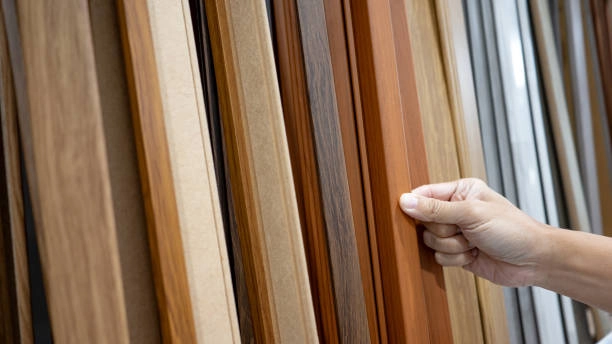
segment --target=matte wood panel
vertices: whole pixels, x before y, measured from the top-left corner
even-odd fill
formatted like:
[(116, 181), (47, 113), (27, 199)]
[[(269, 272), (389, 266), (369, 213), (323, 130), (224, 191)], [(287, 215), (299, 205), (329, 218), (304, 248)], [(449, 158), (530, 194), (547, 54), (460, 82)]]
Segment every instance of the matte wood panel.
[(352, 343), (370, 343), (369, 330), (357, 250), (349, 190), (341, 134), (330, 53), (325, 20), (325, 8), (322, 0), (312, 1), (297, 0), (299, 18), (310, 106), (319, 176), (322, 190), (322, 201), (326, 224), (333, 284), (337, 306), (337, 312), (341, 342)]
[(128, 330), (122, 286), (108, 169), (104, 141), (89, 14), (86, 4), (73, 1), (62, 1), (42, 4), (35, 1), (19, 1), (17, 9), (14, 1), (6, 0), (2, 2), (9, 40), (11, 59), (17, 93), (19, 124), (27, 169), (50, 313), (55, 341), (63, 343), (101, 342), (128, 343)]
[(229, 259), (233, 280), (234, 291), (241, 341), (245, 343), (255, 343), (254, 334), (243, 260), (235, 214), (233, 197), (231, 193), (231, 184), (229, 178), (229, 168), (219, 108), (217, 87), (212, 55), (207, 16), (203, 0), (190, 0), (190, 6), (195, 40), (203, 91), (204, 105), (206, 113), (214, 163), (221, 213), (225, 229), (226, 241), (231, 242), (228, 246)]
[(274, 0), (274, 21), (279, 83), (288, 142), (296, 191), (298, 207), (300, 214), (314, 307), (319, 336), (325, 343), (338, 343), (341, 338), (333, 286), (326, 225), (319, 178), (315, 151), (314, 136), (311, 118), (304, 62), (303, 58), (296, 1)]
[(147, 5), (145, 1), (120, 1), (118, 5), (133, 119), (144, 200), (156, 291), (161, 325), (162, 339), (169, 343), (196, 342), (196, 335), (181, 233), (182, 229), (179, 217), (171, 167), (171, 160), (166, 133), (161, 93)]
[(234, 198), (236, 203), (238, 225), (246, 265), (245, 270), (249, 287), (256, 341), (268, 343), (288, 342), (293, 343), (318, 342), (296, 199), (283, 120), (265, 5), (263, 1), (210, 0), (206, 2), (208, 17), (224, 127), (228, 130), (226, 140)]
[[(329, 21), (334, 21), (333, 17), (335, 12), (326, 7), (326, 20), (328, 20), (328, 32), (330, 32), (330, 47), (332, 54), (332, 62), (334, 66), (334, 79), (336, 83), (344, 79), (337, 76), (339, 71), (335, 52), (339, 46), (347, 50), (352, 96), (354, 104), (354, 116), (353, 121), (356, 132), (359, 152), (362, 186), (360, 190), (363, 194), (367, 217), (368, 234), (372, 272), (376, 302), (376, 314), (378, 322), (378, 332), (380, 336), (380, 342), (384, 343), (388, 341), (380, 262), (380, 257), (378, 249), (375, 219), (368, 159), (363, 116), (363, 110), (360, 89), (359, 75), (357, 63), (354, 30), (350, 0), (342, 0), (342, 8), (344, 16), (344, 26), (346, 30), (346, 45), (334, 44), (335, 40), (331, 37), (336, 36), (330, 28)], [(337, 86), (337, 94), (341, 100), (339, 104), (340, 117), (343, 130), (343, 140), (347, 141), (351, 132), (347, 130), (349, 119), (346, 111), (343, 110), (344, 98), (344, 92), (340, 92)], [(361, 255), (365, 241), (358, 230), (356, 234)], [(345, 143), (345, 155), (349, 164), (353, 158), (354, 153), (346, 153), (349, 146)], [(346, 166), (350, 181), (355, 179), (349, 176), (357, 169)], [(350, 182), (349, 186), (353, 195), (354, 183)], [(362, 276), (368, 275), (362, 271)], [(369, 304), (366, 298), (366, 307)], [(375, 334), (371, 329), (370, 334)], [(359, 213), (354, 211), (354, 215)]]
[(189, 7), (187, 0), (180, 2), (169, 0), (148, 0), (151, 30), (159, 79), (165, 125), (168, 141), (173, 180), (176, 190), (178, 210), (194, 318), (198, 343), (240, 343), (233, 291), (229, 267), (223, 224), (221, 216), (208, 127), (205, 112)]
[(359, 103), (359, 95), (352, 86), (351, 79), (348, 42), (349, 36), (346, 31), (351, 30), (350, 25), (349, 10), (345, 9), (341, 0), (324, 0), (328, 39), (338, 111), (349, 190), (351, 200), (353, 220), (361, 271), (361, 275), (363, 287), (371, 341), (377, 343), (381, 338), (377, 314), (377, 299), (382, 299), (379, 287), (376, 291), (376, 280), (380, 281), (380, 276), (376, 277), (376, 269), (372, 266), (378, 263), (372, 258), (378, 254), (375, 250), (375, 230), (373, 220), (369, 222), (367, 217), (368, 211), (367, 200), (363, 190), (367, 187), (362, 167), (364, 158), (359, 149), (359, 139), (356, 120), (357, 112), (355, 103)]
[(590, 0), (591, 4), (596, 36), (599, 59), (599, 64), (604, 92), (608, 123), (609, 132), (612, 132), (612, 51), (611, 47), (612, 43), (612, 37), (610, 27), (610, 20), (606, 6), (606, 0)]
[(109, 171), (112, 198), (119, 249), (119, 253), (128, 324), (130, 342), (160, 343), (161, 339), (147, 234), (144, 205), (140, 183), (134, 134), (131, 118), (128, 89), (123, 59), (120, 33), (116, 2), (95, 0), (89, 3), (97, 77)]
[[(474, 177), (486, 180), (486, 174), (478, 115), (478, 110), (475, 92), (469, 49), (466, 23), (464, 16), (464, 9), (460, 0), (447, 0), (436, 2), (436, 6), (441, 37), (442, 47), (450, 99), (459, 159), (460, 174), (461, 178)], [(485, 341), (489, 343), (508, 343), (509, 336), (502, 288), (484, 279), (475, 277), (480, 305), (480, 311)]]
[(387, 334), (390, 342), (412, 342), (425, 343), (451, 342), (452, 337), (441, 267), (433, 262), (432, 252), (424, 248), (419, 251), (418, 232), (414, 229), (415, 223), (401, 213), (397, 201), (400, 194), (427, 182), (427, 169), (422, 159), (425, 152), (410, 49), (404, 1), (351, 1), (351, 10), (359, 82), (371, 180), (379, 249)]
[(598, 178), (600, 190), (600, 205), (602, 220), (603, 233), (608, 236), (612, 236), (612, 212), (606, 210), (612, 208), (612, 176), (609, 171), (612, 171), (612, 147), (604, 96), (604, 92), (602, 78), (597, 50), (595, 31), (593, 20), (593, 15), (590, 2), (582, 2), (582, 10), (585, 37), (586, 43), (587, 64), (590, 100), (593, 105), (592, 110), (592, 118), (597, 162)]
[(1, 291), (0, 341), (8, 343), (33, 343), (31, 302), (26, 236), (24, 222), (24, 209), (22, 189), (21, 166), (17, 107), (3, 13), (0, 7), (0, 123), (1, 127), (0, 178), (0, 219), (2, 263), (2, 269), (0, 287)]
[[(429, 1), (409, 0), (406, 4), (410, 34), (414, 55), (415, 73), (420, 106), (423, 112), (428, 115), (423, 117), (423, 127), (430, 182), (435, 183), (460, 179), (456, 141), (448, 91), (446, 84), (439, 34), (436, 20), (435, 5)], [(475, 279), (473, 274), (460, 268), (444, 268), (444, 275), (446, 284), (454, 343), (484, 343), (484, 338)]]

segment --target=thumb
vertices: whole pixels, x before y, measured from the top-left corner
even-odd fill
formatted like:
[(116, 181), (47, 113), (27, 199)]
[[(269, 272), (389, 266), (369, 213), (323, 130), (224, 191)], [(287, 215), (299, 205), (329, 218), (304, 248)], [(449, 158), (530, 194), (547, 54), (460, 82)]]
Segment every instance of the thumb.
[(423, 222), (431, 222), (443, 224), (457, 224), (462, 217), (465, 206), (462, 201), (456, 202), (448, 202), (426, 197), (412, 193), (404, 193), (400, 199), (400, 206), (403, 211), (410, 216)]

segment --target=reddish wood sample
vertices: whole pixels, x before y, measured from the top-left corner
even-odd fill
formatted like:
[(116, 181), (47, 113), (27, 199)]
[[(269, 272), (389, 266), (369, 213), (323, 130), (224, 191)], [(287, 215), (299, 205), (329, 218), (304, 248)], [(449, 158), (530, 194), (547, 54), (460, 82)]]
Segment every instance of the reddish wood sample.
[(390, 342), (447, 343), (452, 341), (452, 337), (441, 267), (434, 262), (432, 252), (419, 244), (419, 234), (415, 228), (415, 223), (401, 212), (397, 203), (400, 194), (428, 181), (427, 168), (423, 161), (425, 150), (411, 56), (404, 3), (400, 0), (380, 1), (351, 1), (351, 9), (363, 112), (363, 116), (373, 196), (385, 307), (388, 337)]

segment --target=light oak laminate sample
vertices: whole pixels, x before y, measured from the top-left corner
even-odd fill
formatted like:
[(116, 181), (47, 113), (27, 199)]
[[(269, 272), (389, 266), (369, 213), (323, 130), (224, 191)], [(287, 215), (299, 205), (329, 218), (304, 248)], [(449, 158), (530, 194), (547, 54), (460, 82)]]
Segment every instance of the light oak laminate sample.
[(192, 28), (191, 17), (187, 0), (178, 1), (166, 0), (151, 0), (147, 2), (150, 15), (151, 32), (157, 65), (173, 182), (175, 188), (181, 232), (197, 339), (201, 343), (239, 343), (240, 339), (223, 225), (221, 216), (208, 127)]
[(101, 342), (128, 343), (128, 331), (119, 261), (119, 252), (115, 228), (108, 168), (104, 141), (89, 13), (85, 2), (63, 1), (42, 4), (34, 1), (6, 1), (2, 2), (9, 40), (11, 59), (17, 97), (20, 129), (31, 194), (51, 319), (55, 341), (65, 343)]

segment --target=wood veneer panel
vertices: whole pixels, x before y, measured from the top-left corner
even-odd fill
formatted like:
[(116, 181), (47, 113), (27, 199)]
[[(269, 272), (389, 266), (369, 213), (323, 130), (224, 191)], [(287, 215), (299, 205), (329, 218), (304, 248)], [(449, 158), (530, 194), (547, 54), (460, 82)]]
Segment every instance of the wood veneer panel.
[[(408, 0), (406, 4), (411, 39), (414, 55), (415, 73), (420, 104), (422, 111), (428, 115), (423, 117), (423, 126), (430, 182), (434, 183), (460, 179), (457, 150), (449, 100), (450, 95), (447, 89), (439, 36), (436, 20), (435, 4), (428, 1)], [(443, 269), (446, 284), (454, 343), (484, 343), (478, 298), (474, 275), (460, 268), (451, 267)]]
[(28, 261), (24, 220), (24, 208), (22, 190), (20, 147), (18, 132), (18, 114), (7, 39), (3, 14), (0, 7), (0, 121), (1, 129), (0, 133), (2, 150), (0, 154), (0, 192), (2, 196), (0, 200), (0, 226), (1, 234), (2, 269), (0, 286), (2, 295), (2, 309), (0, 319), (0, 341), (8, 343), (33, 343), (32, 321)]
[(591, 0), (592, 13), (594, 21), (599, 60), (599, 64), (602, 80), (604, 92), (608, 123), (608, 131), (612, 133), (612, 49), (611, 51), (612, 38), (609, 27), (609, 20), (606, 9), (606, 2), (603, 0)]
[(359, 263), (347, 176), (342, 143), (341, 131), (335, 94), (335, 88), (325, 20), (325, 8), (322, 0), (317, 2), (297, 0), (299, 18), (309, 98), (319, 176), (322, 190), (322, 202), (327, 230), (333, 284), (337, 305), (337, 311), (341, 341), (348, 343), (368, 343), (370, 337)]
[(149, 238), (162, 335), (163, 342), (196, 342), (196, 335), (183, 247), (179, 217), (171, 167), (171, 161), (165, 129), (164, 116), (154, 47), (152, 37), (147, 3), (143, 1), (119, 1), (118, 6), (132, 111), (146, 215)]
[(365, 185), (362, 168), (362, 158), (359, 148), (359, 140), (356, 119), (356, 107), (354, 103), (359, 94), (354, 94), (351, 80), (349, 54), (347, 41), (349, 38), (345, 28), (350, 25), (350, 21), (344, 20), (350, 13), (345, 14), (342, 1), (336, 0), (324, 0), (327, 32), (339, 118), (342, 135), (345, 163), (352, 208), (353, 220), (361, 270), (361, 274), (371, 341), (376, 343), (380, 341), (380, 333), (376, 306), (378, 297), (375, 288), (375, 271), (372, 265), (378, 263), (373, 261), (372, 245), (375, 245), (375, 241), (371, 242), (371, 235), (375, 235), (373, 222), (369, 223), (366, 215), (368, 211), (364, 189)]
[(43, 4), (33, 1), (19, 1), (17, 9), (13, 1), (6, 0), (2, 2), (8, 34), (12, 66), (14, 73), (18, 102), (19, 124), (26, 163), (43, 269), (55, 341), (64, 343), (97, 342), (125, 343), (129, 341), (110, 188), (93, 51), (89, 14), (84, 3), (65, 1)]
[(597, 163), (598, 177), (600, 189), (600, 205), (602, 220), (603, 233), (608, 236), (612, 236), (612, 212), (605, 209), (612, 209), (612, 177), (608, 171), (612, 171), (612, 147), (604, 96), (602, 77), (597, 50), (594, 24), (590, 2), (583, 2), (583, 19), (586, 44), (587, 64), (590, 100), (593, 105), (592, 110), (592, 116)]
[[(442, 47), (452, 112), (461, 178), (474, 177), (486, 180), (486, 173), (484, 160), (483, 147), (481, 139), (477, 105), (466, 28), (462, 3), (458, 0), (448, 0), (436, 2), (438, 21), (442, 39)], [(507, 343), (509, 339), (508, 329), (502, 289), (483, 278), (475, 278), (480, 304), (481, 318), (485, 340), (489, 343)]]
[(427, 182), (427, 170), (422, 161), (425, 151), (412, 64), (405, 10), (403, 1), (351, 1), (351, 10), (360, 87), (366, 141), (368, 145), (368, 158), (376, 220), (388, 339), (392, 342), (452, 342), (450, 324), (441, 267), (433, 262), (431, 251), (423, 249), (419, 252), (418, 232), (414, 229), (415, 223), (407, 217), (402, 215), (397, 204), (397, 196), (413, 187)]
[(317, 333), (309, 285), (295, 192), (290, 165), (288, 148), (285, 133), (265, 5), (263, 1), (207, 0), (206, 4), (220, 97), (220, 105), (224, 128), (229, 129), (226, 139), (234, 199), (236, 204), (238, 226), (246, 265), (247, 283), (251, 291), (250, 296), (256, 340), (267, 343), (284, 342), (318, 342)]
[[(362, 187), (368, 231), (371, 264), (374, 287), (379, 336), (380, 342), (384, 343), (388, 341), (383, 293), (381, 272), (377, 241), (376, 226), (368, 161), (363, 116), (363, 112), (360, 89), (359, 74), (357, 62), (354, 30), (350, 0), (342, 0), (342, 7), (346, 32), (346, 43), (344, 47), (347, 51), (350, 74), (352, 97), (354, 104), (354, 124), (358, 141)], [(335, 51), (340, 45), (331, 39), (334, 35), (330, 27), (329, 21), (334, 21), (333, 17), (335, 12), (326, 7), (326, 20), (328, 20), (328, 28), (330, 32), (330, 44), (335, 46), (330, 48), (332, 53), (332, 63), (334, 63), (334, 79), (337, 84), (342, 78), (338, 77), (338, 70), (335, 55)], [(340, 106), (341, 124), (343, 128), (343, 140), (347, 140), (348, 136), (344, 134), (351, 131), (345, 126), (347, 115)], [(360, 251), (363, 243), (358, 230), (357, 238)], [(349, 162), (353, 154), (344, 152)], [(355, 169), (347, 166), (348, 172), (350, 175)], [(344, 92), (337, 92), (342, 100)], [(371, 330), (370, 335), (375, 333)], [(341, 100), (340, 105), (344, 104)], [(351, 183), (349, 187), (353, 187)]]
[(309, 105), (304, 62), (303, 58), (296, 1), (276, 0), (273, 3), (275, 15), (274, 21), (279, 83), (288, 142), (302, 228), (314, 306), (319, 336), (326, 343), (336, 343), (340, 341), (339, 325), (334, 294), (325, 219), (315, 151), (314, 137)]
[(89, 5), (96, 69), (109, 171), (112, 198), (126, 308), (129, 336), (131, 342), (161, 343), (158, 313), (152, 274), (151, 259), (147, 234), (145, 213), (138, 169), (136, 147), (131, 117), (128, 88), (123, 59), (120, 33), (116, 2), (112, 1), (89, 1)]
[(187, 0), (179, 2), (168, 0), (148, 0), (151, 29), (159, 78), (164, 118), (167, 130), (172, 175), (176, 191), (183, 242), (196, 331), (198, 342), (230, 343), (240, 341), (223, 225), (221, 216), (208, 127), (203, 99), (189, 7)]
[(255, 343), (253, 327), (242, 254), (235, 215), (234, 204), (229, 177), (229, 168), (219, 107), (217, 87), (210, 41), (207, 16), (203, 0), (191, 0), (190, 5), (198, 58), (204, 98), (204, 105), (206, 112), (211, 143), (222, 218), (225, 228), (226, 239), (231, 243), (228, 249), (230, 256), (230, 261), (241, 341), (245, 343)]

